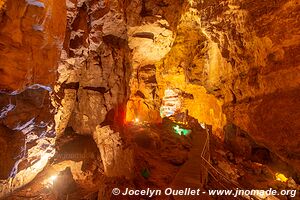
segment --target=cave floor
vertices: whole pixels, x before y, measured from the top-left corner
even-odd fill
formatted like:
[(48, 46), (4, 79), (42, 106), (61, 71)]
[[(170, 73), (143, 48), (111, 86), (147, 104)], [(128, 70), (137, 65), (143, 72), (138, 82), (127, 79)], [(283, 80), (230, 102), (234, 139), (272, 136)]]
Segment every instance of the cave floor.
[[(287, 184), (275, 180), (273, 175), (277, 172), (272, 168), (272, 164), (264, 164), (239, 157), (235, 157), (223, 144), (217, 137), (210, 137), (210, 147), (211, 167), (207, 168), (209, 172), (208, 179), (203, 178), (203, 173), (200, 169), (202, 164), (198, 158), (201, 157), (203, 148), (200, 141), (205, 139), (206, 131), (203, 129), (201, 133), (193, 132), (187, 136), (180, 136), (174, 133), (171, 129), (160, 124), (131, 124), (126, 127), (124, 133), (126, 139), (126, 143), (134, 147), (135, 170), (135, 176), (133, 180), (127, 180), (124, 178), (113, 178), (105, 177), (100, 154), (95, 143), (91, 137), (87, 136), (76, 135), (72, 130), (67, 130), (65, 136), (58, 142), (57, 153), (44, 170), (31, 183), (16, 191), (5, 199), (11, 200), (28, 199), (45, 199), (49, 200), (62, 199), (155, 199), (161, 200), (194, 199), (189, 197), (164, 196), (160, 196), (149, 198), (142, 196), (131, 197), (121, 196), (111, 196), (111, 190), (116, 187), (125, 191), (125, 188), (146, 189), (144, 188), (163, 189), (170, 187), (179, 188), (200, 188), (204, 191), (210, 189), (266, 189), (270, 188), (279, 189), (288, 189)], [(204, 194), (200, 199), (232, 199), (228, 197), (210, 197)], [(200, 183), (200, 179), (206, 183), (203, 187)], [(288, 199), (280, 195), (279, 199)]]

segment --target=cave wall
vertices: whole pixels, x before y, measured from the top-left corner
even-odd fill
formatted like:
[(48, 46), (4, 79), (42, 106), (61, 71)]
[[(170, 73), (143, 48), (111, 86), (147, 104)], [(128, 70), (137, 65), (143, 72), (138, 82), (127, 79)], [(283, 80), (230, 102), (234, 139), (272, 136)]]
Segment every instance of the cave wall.
[(159, 110), (161, 102), (161, 97), (159, 94), (159, 86), (156, 74), (157, 72), (156, 63), (162, 60), (170, 51), (176, 37), (176, 30), (182, 13), (183, 13), (185, 5), (185, 1), (176, 1), (168, 0), (164, 1), (154, 0), (147, 1), (136, 0), (128, 2), (126, 9), (128, 38), (129, 38), (128, 42), (132, 57), (130, 61), (133, 69), (130, 78), (130, 98), (127, 104), (126, 122), (130, 122), (137, 118), (141, 121), (156, 122), (162, 121), (159, 114)]
[(117, 124), (116, 122), (124, 123), (124, 108), (128, 93), (128, 75), (131, 69), (129, 61), (128, 41), (123, 7), (125, 7), (123, 1), (67, 1), (67, 19), (68, 19), (66, 36), (58, 70), (59, 76), (55, 89), (55, 93), (53, 97), (54, 103), (58, 109), (58, 113), (55, 117), (57, 134), (61, 135), (67, 126), (72, 127), (76, 133), (92, 135), (97, 125), (103, 124)]
[(15, 1), (9, 0), (1, 2), (3, 8), (0, 14), (0, 81), (1, 79), (0, 90), (10, 91), (21, 90), (25, 89), (28, 86), (35, 84), (49, 85), (55, 83), (56, 75), (57, 61), (59, 57), (61, 47), (65, 33), (66, 22), (65, 17), (65, 2), (63, 1), (56, 2), (52, 1), (29, 1), (19, 0)]
[[(141, 121), (160, 122), (159, 111), (165, 88), (176, 88), (182, 91), (183, 110), (188, 109), (190, 114), (201, 122), (212, 125), (215, 134), (224, 139), (223, 127), (229, 123), (233, 123), (247, 132), (259, 144), (266, 147), (297, 168), (298, 141), (296, 136), (299, 132), (299, 105), (296, 101), (299, 88), (299, 57), (296, 53), (299, 46), (299, 18), (297, 1), (275, 1), (271, 3), (253, 1), (249, 2), (215, 0), (198, 2), (190, 1), (162, 1), (154, 0), (148, 1), (137, 0), (122, 2), (115, 1), (95, 2), (78, 2), (68, 1), (68, 27), (59, 69), (60, 76), (56, 88), (58, 99), (62, 99), (56, 119), (57, 131), (60, 135), (66, 126), (70, 126), (78, 133), (91, 134), (97, 125), (106, 121), (106, 114), (113, 112), (118, 104), (122, 109), (128, 96), (126, 120), (131, 121), (138, 117)], [(130, 94), (126, 87), (129, 81)]]
[(41, 172), (47, 164), (49, 159), (53, 157), (55, 153), (55, 145), (56, 139), (54, 119), (54, 110), (50, 102), (49, 91), (37, 86), (28, 88), (24, 91), (18, 94), (11, 95), (11, 94), (0, 93), (0, 143), (1, 147), (0, 160), (0, 198), (21, 187), (27, 184), (33, 180), (37, 174)]
[(51, 87), (55, 83), (60, 52), (65, 34), (66, 24), (66, 9), (64, 1), (41, 1), (8, 0), (4, 1), (0, 1), (0, 111), (0, 143), (1, 147), (0, 162), (0, 198), (32, 181), (38, 173), (42, 171), (49, 159), (55, 154), (54, 109), (51, 105), (50, 97)]
[(2, 15), (2, 11), (3, 11), (5, 6), (6, 0), (1, 0), (0, 3), (0, 11)]
[[(77, 133), (92, 135), (98, 125), (102, 126), (121, 123), (125, 120), (125, 107), (127, 102), (126, 120), (131, 121), (138, 117), (143, 121), (160, 122), (159, 111), (165, 88), (178, 88), (181, 92), (183, 105), (182, 110), (188, 109), (190, 114), (201, 122), (212, 125), (215, 134), (224, 139), (223, 127), (228, 123), (232, 123), (244, 130), (257, 142), (279, 156), (300, 172), (299, 157), (299, 133), (300, 105), (298, 100), (300, 79), (299, 66), (300, 61), (299, 52), (300, 35), (299, 0), (270, 1), (206, 0), (201, 1), (149, 0), (134, 0), (130, 1), (112, 0), (98, 1), (94, 0), (41, 1), (0, 1), (0, 91), (9, 93), (1, 97), (4, 101), (1, 114), (10, 113), (9, 95), (15, 95), (26, 89), (36, 89), (29, 98), (35, 99), (51, 90), (43, 85), (52, 85), (56, 81), (51, 94), (51, 101), (57, 112), (48, 114), (48, 122), (52, 122), (54, 117), (56, 134), (60, 137), (68, 125)], [(5, 143), (10, 137), (4, 136), (0, 141)], [(46, 100), (44, 108), (50, 108), (50, 103)], [(16, 132), (16, 140), (23, 141)], [(6, 128), (1, 126), (1, 136)], [(11, 126), (8, 132), (12, 132), (15, 127)], [(7, 115), (0, 121), (3, 125)], [(13, 157), (14, 153), (4, 155)], [(21, 95), (19, 99), (26, 98)]]
[(222, 62), (229, 67), (222, 68), (218, 65), (210, 65), (209, 69), (215, 67), (219, 74), (215, 79), (209, 80), (204, 84), (209, 92), (211, 87), (220, 89), (211, 93), (216, 96), (220, 96), (224, 103), (223, 108), (228, 122), (235, 124), (247, 132), (258, 143), (266, 147), (278, 155), (299, 171), (299, 138), (300, 128), (299, 124), (300, 108), (299, 99), (300, 66), (299, 47), (300, 43), (299, 36), (300, 31), (299, 14), (299, 1), (281, 1), (263, 2), (255, 1), (245, 2), (233, 1), (229, 2), (221, 1), (208, 1), (196, 6), (202, 14), (201, 21), (203, 31), (213, 43), (217, 44), (222, 56)]
[[(136, 116), (147, 121), (156, 120), (148, 117), (158, 113), (165, 88), (178, 88), (185, 93), (190, 94), (183, 98), (183, 104), (182, 111), (188, 109), (190, 114), (202, 122), (212, 125), (215, 134), (224, 139), (223, 126), (232, 123), (248, 133), (259, 144), (269, 149), (299, 171), (299, 125), (300, 105), (298, 100), (300, 76), (299, 65), (299, 35), (300, 31), (299, 16), (299, 1), (290, 0), (265, 2), (257, 1), (229, 1), (216, 0), (199, 2), (193, 1), (184, 2), (180, 14), (176, 13), (176, 28), (170, 29), (172, 37), (171, 46), (159, 61), (155, 60), (151, 63), (133, 70), (131, 82), (131, 96), (128, 107), (132, 110), (127, 120), (134, 120)], [(145, 47), (144, 43), (140, 42), (141, 46)]]

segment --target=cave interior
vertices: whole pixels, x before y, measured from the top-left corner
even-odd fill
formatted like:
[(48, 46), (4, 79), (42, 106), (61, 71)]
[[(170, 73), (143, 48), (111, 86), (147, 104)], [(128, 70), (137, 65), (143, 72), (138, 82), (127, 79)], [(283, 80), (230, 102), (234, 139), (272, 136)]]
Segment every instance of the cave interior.
[[(294, 0), (120, 0), (0, 0), (0, 199), (15, 200), (31, 199), (61, 200), (70, 199), (101, 200), (120, 199), (154, 200), (226, 199), (281, 200), (300, 199), (300, 0)], [(237, 195), (211, 194), (214, 190), (241, 192)], [(165, 191), (161, 194), (150, 194), (149, 190)], [(267, 190), (277, 190), (277, 194), (270, 194)], [(191, 194), (191, 190), (200, 191), (200, 194)]]

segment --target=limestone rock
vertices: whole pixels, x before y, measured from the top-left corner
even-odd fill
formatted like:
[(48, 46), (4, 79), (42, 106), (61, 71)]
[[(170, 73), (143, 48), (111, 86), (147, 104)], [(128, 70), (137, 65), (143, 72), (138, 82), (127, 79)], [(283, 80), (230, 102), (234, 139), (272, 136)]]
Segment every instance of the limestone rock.
[[(56, 130), (60, 135), (67, 126), (72, 127), (77, 133), (91, 135), (95, 130), (96, 126), (104, 122), (108, 113), (113, 113), (118, 109), (124, 107), (127, 96), (127, 91), (128, 75), (130, 68), (128, 65), (128, 57), (127, 32), (125, 20), (121, 5), (116, 0), (102, 3), (91, 1), (69, 2), (67, 8), (68, 16), (67, 20), (68, 28), (66, 33), (64, 49), (61, 55), (61, 59), (59, 67), (59, 75), (55, 90), (57, 98), (54, 103), (59, 111), (55, 119), (62, 119), (56, 121)], [(118, 112), (112, 115), (118, 115)]]
[[(23, 90), (26, 86), (36, 84), (50, 85), (54, 83), (55, 79), (57, 64), (65, 33), (66, 25), (65, 1), (46, 1), (42, 0), (38, 1), (29, 1), (17, 0), (19, 1), (7, 0), (4, 9), (0, 13), (1, 26), (0, 29), (0, 77), (1, 81), (0, 86), (0, 90), (14, 91), (15, 90)], [(3, 4), (4, 1), (0, 1), (0, 11)]]
[(118, 132), (115, 132), (108, 126), (103, 127), (97, 126), (96, 130), (93, 134), (93, 137), (100, 151), (101, 157), (103, 161), (105, 175), (112, 177), (120, 177), (133, 178), (133, 169), (134, 165), (133, 158), (133, 149), (130, 149), (130, 147), (125, 147)]
[[(28, 89), (20, 94), (14, 95), (0, 94), (0, 106), (3, 107), (8, 103), (15, 106), (9, 110), (5, 110), (5, 114), (1, 113), (0, 123), (1, 131), (5, 127), (5, 132), (1, 132), (1, 143), (7, 139), (11, 138), (14, 140), (4, 142), (0, 159), (2, 161), (0, 165), (1, 171), (0, 190), (0, 198), (19, 188), (27, 184), (34, 179), (37, 174), (43, 170), (49, 160), (55, 153), (54, 147), (55, 143), (54, 120), (48, 91), (41, 88), (34, 89)], [(5, 145), (10, 145), (9, 147)]]
[[(216, 1), (186, 2), (184, 11), (172, 15), (179, 14), (176, 29), (167, 16), (162, 16), (161, 21), (165, 18), (170, 26), (166, 29), (173, 31), (174, 39), (173, 44), (169, 51), (157, 62), (153, 63), (156, 74), (154, 78), (157, 84), (147, 83), (147, 78), (138, 74), (144, 63), (133, 61), (133, 71), (130, 84), (132, 93), (128, 105), (128, 109), (137, 109), (143, 117), (156, 112), (160, 106), (164, 91), (169, 88), (177, 88), (189, 94), (192, 98), (185, 98), (183, 109), (188, 109), (191, 115), (200, 121), (212, 125), (214, 134), (224, 139), (223, 127), (228, 123), (232, 123), (244, 130), (258, 143), (279, 156), (299, 172), (299, 149), (297, 145), (299, 141), (297, 135), (300, 129), (299, 105), (298, 98), (300, 82), (299, 56), (296, 54), (299, 50), (299, 34), (300, 30), (299, 17), (299, 3), (294, 0), (276, 1), (271, 4), (264, 2), (256, 1), (246, 2), (215, 0)], [(134, 5), (138, 9), (128, 16), (128, 24), (138, 24), (148, 20), (153, 22), (158, 21), (156, 17), (157, 12), (154, 1), (146, 2), (134, 1), (128, 6)], [(133, 33), (134, 39), (151, 42), (154, 32), (143, 30)], [(146, 48), (147, 45), (140, 46), (137, 42), (134, 49)], [(134, 96), (139, 91), (144, 94), (144, 98)], [(133, 19), (141, 9), (142, 15), (138, 18)], [(170, 5), (163, 8), (166, 13)], [(133, 58), (137, 55), (133, 50)], [(151, 47), (148, 47), (151, 56)], [(153, 89), (155, 95), (151, 96)], [(130, 119), (135, 119), (133, 115)]]
[[(21, 156), (20, 167), (15, 171), (16, 179), (1, 181), (2, 194), (17, 188), (31, 180), (47, 164), (47, 159), (40, 155), (47, 147), (51, 148), (46, 157), (52, 156), (52, 147), (55, 141), (54, 125), (57, 136), (62, 135), (66, 127), (70, 127), (80, 134), (93, 135), (103, 153), (106, 167), (106, 173), (112, 176), (122, 176), (130, 173), (131, 151), (122, 147), (122, 143), (119, 135), (106, 127), (100, 128), (106, 124), (123, 125), (125, 118), (125, 108), (127, 104), (128, 122), (138, 117), (141, 121), (160, 122), (159, 112), (165, 89), (178, 89), (182, 95), (182, 111), (189, 110), (189, 114), (200, 122), (212, 125), (213, 134), (235, 146), (233, 150), (249, 154), (251, 143), (235, 134), (228, 142), (223, 128), (227, 124), (233, 124), (241, 130), (247, 132), (254, 142), (261, 145), (287, 163), (292, 171), (300, 172), (299, 149), (300, 112), (299, 103), (300, 74), (299, 39), (300, 28), (299, 11), (300, 5), (297, 0), (265, 1), (204, 0), (200, 1), (184, 0), (138, 0), (126, 1), (116, 0), (94, 1), (85, 0), (49, 1), (0, 0), (0, 104), (1, 134), (0, 143), (7, 152), (10, 138), (15, 141), (13, 151), (6, 154), (0, 153), (4, 159), (10, 159), (21, 152), (20, 147), (25, 137), (33, 143), (25, 147), (29, 157)], [(49, 98), (47, 92), (56, 81), (50, 100), (56, 109), (55, 125), (53, 121), (52, 107), (43, 101)], [(14, 161), (0, 165), (3, 178)], [(114, 162), (124, 163), (126, 170), (121, 170), (116, 167)], [(124, 154), (128, 161), (124, 161), (118, 154)], [(8, 101), (18, 99), (18, 104)], [(107, 149), (102, 145), (108, 143)], [(8, 136), (4, 132), (13, 134)]]

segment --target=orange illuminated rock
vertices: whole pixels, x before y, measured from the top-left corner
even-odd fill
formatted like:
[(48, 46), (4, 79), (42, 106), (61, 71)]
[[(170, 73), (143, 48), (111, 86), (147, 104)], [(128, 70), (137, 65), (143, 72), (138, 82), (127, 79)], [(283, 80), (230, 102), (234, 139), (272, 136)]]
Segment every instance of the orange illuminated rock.
[[(134, 0), (130, 1), (112, 0), (98, 1), (80, 0), (57, 1), (51, 0), (0, 0), (0, 91), (9, 91), (22, 90), (33, 84), (50, 85), (57, 80), (51, 100), (57, 110), (55, 117), (55, 128), (57, 136), (64, 134), (65, 128), (70, 126), (76, 133), (89, 135), (96, 134), (95, 140), (110, 140), (117, 136), (114, 132), (103, 130), (103, 126), (110, 125), (123, 126), (123, 121), (154, 122), (161, 122), (160, 112), (166, 90), (173, 89), (177, 91), (180, 104), (176, 110), (186, 112), (200, 122), (213, 126), (213, 134), (224, 139), (223, 127), (227, 124), (232, 124), (242, 130), (257, 143), (286, 162), (292, 171), (300, 172), (300, 136), (300, 105), (299, 101), (300, 75), (300, 27), (299, 12), (300, 6), (297, 0), (265, 1), (254, 0), (248, 1), (205, 0), (201, 1), (185, 0)], [(235, 138), (240, 147), (234, 150), (245, 149), (245, 154), (251, 154), (251, 146), (241, 139)], [(12, 122), (23, 121), (23, 117), (34, 113), (20, 113)], [(0, 109), (3, 116), (13, 108), (6, 102), (5, 107)], [(115, 160), (108, 152), (104, 157), (109, 159), (106, 164)], [(112, 150), (117, 143), (118, 138), (110, 144)], [(114, 165), (117, 174), (125, 173)], [(102, 144), (97, 143), (102, 150), (108, 151)], [(6, 143), (7, 139), (1, 138), (0, 143)], [(120, 149), (116, 149), (118, 154), (125, 153)], [(33, 95), (30, 100), (34, 101), (37, 97)], [(15, 156), (10, 153), (8, 157)]]
[(4, 6), (5, 6), (6, 0), (0, 0), (0, 10), (1, 12)]
[(19, 1), (8, 0), (5, 9), (1, 15), (0, 38), (0, 90), (4, 90), (11, 91), (25, 88), (26, 86), (38, 83), (40, 84), (47, 85), (53, 84), (55, 80), (56, 70), (65, 32), (66, 24), (66, 10), (64, 1), (29, 1), (17, 0)]
[[(294, 0), (285, 0), (271, 4), (259, 1), (241, 2), (217, 0), (200, 2), (192, 1), (185, 2), (185, 7), (178, 17), (180, 19), (176, 29), (171, 29), (175, 37), (171, 48), (159, 61), (152, 64), (154, 68), (148, 74), (155, 72), (155, 76), (151, 79), (156, 83), (147, 83), (148, 76), (141, 75), (140, 71), (143, 67), (143, 62), (133, 62), (133, 70), (130, 87), (132, 92), (130, 101), (130, 105), (138, 105), (140, 101), (147, 102), (148, 110), (160, 108), (164, 92), (168, 87), (177, 88), (186, 93), (182, 109), (189, 109), (189, 114), (201, 121), (213, 125), (214, 133), (223, 138), (223, 128), (226, 123), (233, 123), (248, 133), (256, 141), (262, 144), (272, 152), (278, 155), (295, 169), (300, 171), (299, 156), (299, 139), (298, 134), (300, 130), (299, 123), (300, 116), (299, 101), (300, 76), (299, 37), (300, 30), (299, 15), (299, 4)], [(148, 6), (151, 2), (144, 5), (148, 17), (141, 20), (149, 19), (155, 11)], [(135, 96), (139, 90), (144, 95), (136, 100)], [(144, 40), (149, 40), (144, 33)], [(146, 110), (141, 113), (148, 113)]]

